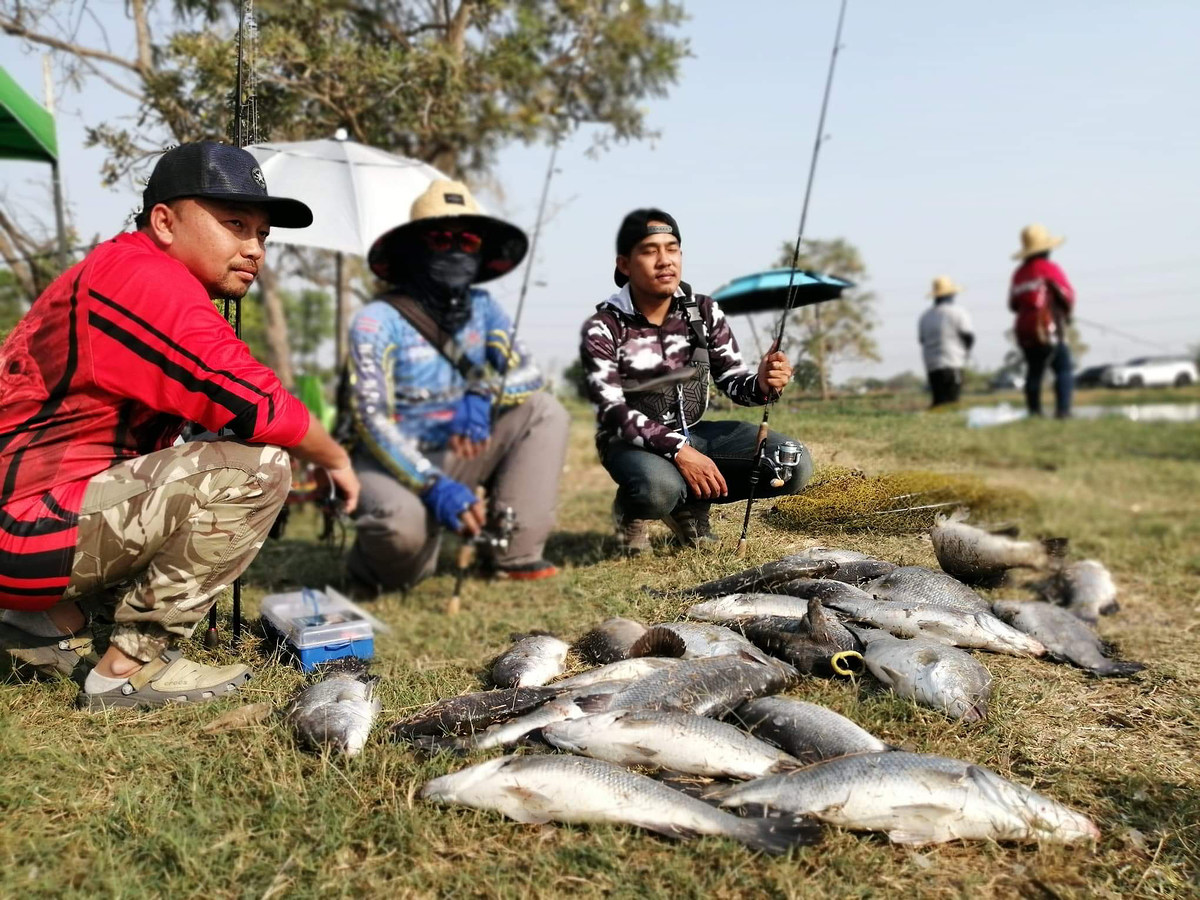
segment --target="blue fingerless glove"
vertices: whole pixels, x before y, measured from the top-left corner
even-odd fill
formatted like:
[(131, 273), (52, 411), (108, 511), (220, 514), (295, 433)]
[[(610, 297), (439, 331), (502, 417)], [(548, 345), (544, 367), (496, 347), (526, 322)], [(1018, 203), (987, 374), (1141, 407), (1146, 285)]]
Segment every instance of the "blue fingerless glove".
[(476, 502), (476, 497), (472, 490), (460, 483), (442, 475), (421, 495), (426, 506), (440, 524), (451, 531), (458, 532), (462, 526), (461, 515)]
[(468, 392), (460, 400), (449, 426), (450, 434), (463, 436), (475, 443), (482, 443), (490, 437), (491, 411), (491, 396)]

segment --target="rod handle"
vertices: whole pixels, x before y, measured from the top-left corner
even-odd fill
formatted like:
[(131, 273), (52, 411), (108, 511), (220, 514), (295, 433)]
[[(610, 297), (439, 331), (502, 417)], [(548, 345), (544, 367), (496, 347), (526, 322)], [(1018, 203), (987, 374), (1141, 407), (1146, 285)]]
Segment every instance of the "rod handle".
[(736, 558), (743, 559), (747, 556), (747, 547), (748, 543), (747, 538), (743, 537), (739, 539), (736, 552)]

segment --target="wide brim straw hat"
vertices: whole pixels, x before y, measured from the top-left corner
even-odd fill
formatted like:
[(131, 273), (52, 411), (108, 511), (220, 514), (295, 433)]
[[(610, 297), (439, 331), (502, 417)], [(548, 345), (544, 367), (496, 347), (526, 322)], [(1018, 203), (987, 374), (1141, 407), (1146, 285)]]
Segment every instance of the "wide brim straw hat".
[(458, 228), (478, 234), (482, 239), (480, 251), (481, 263), (473, 284), (487, 282), (508, 273), (522, 261), (528, 249), (529, 241), (524, 231), (512, 224), (483, 213), (464, 183), (447, 180), (433, 182), (412, 204), (409, 221), (384, 233), (374, 241), (368, 254), (368, 263), (373, 273), (384, 281), (395, 284), (402, 279), (412, 243), (420, 232), (439, 225)]
[(1059, 236), (1052, 236), (1046, 228), (1039, 224), (1033, 224), (1024, 228), (1021, 233), (1022, 249), (1013, 254), (1013, 259), (1024, 259), (1036, 254), (1047, 252), (1061, 245), (1065, 241), (1065, 237)]
[(962, 286), (957, 284), (953, 279), (948, 276), (943, 275), (935, 278), (932, 284), (932, 289), (929, 295), (932, 298), (936, 298), (953, 295), (961, 292)]

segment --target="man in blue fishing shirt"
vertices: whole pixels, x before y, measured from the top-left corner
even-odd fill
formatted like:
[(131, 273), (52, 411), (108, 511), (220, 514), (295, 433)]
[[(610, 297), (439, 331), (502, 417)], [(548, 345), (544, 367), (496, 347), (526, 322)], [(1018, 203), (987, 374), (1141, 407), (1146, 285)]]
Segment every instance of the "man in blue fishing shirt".
[[(390, 286), (356, 315), (350, 329), (348, 403), (354, 427), (353, 463), (361, 482), (356, 540), (347, 562), (349, 575), (359, 595), (407, 589), (435, 570), (442, 529), (474, 537), (511, 509), (516, 518), (507, 547), (494, 550), (483, 562), (498, 577), (531, 580), (556, 575), (556, 568), (541, 556), (554, 521), (557, 490), (566, 450), (568, 414), (544, 388), (543, 377), (519, 342), (513, 345), (511, 320), (486, 291), (473, 286), (511, 272), (525, 255), (529, 242), (519, 227), (483, 214), (463, 183), (439, 180), (414, 202), (409, 221), (377, 238), (368, 257), (371, 270)], [(476, 486), (487, 487), (488, 505), (477, 499)]]

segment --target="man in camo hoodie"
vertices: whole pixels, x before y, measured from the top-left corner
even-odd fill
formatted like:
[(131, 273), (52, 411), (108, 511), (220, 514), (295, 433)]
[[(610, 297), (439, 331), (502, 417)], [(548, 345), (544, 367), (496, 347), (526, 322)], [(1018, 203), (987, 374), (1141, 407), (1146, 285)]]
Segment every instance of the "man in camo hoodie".
[[(659, 209), (638, 209), (626, 216), (617, 235), (615, 283), (621, 289), (602, 303), (583, 325), (581, 353), (589, 397), (597, 407), (597, 446), (601, 461), (618, 486), (613, 508), (614, 521), (625, 552), (638, 555), (649, 547), (647, 523), (661, 518), (685, 545), (716, 542), (709, 525), (709, 505), (746, 500), (758, 433), (755, 424), (732, 421), (700, 421), (707, 406), (709, 377), (734, 403), (757, 407), (777, 398), (792, 377), (792, 368), (783, 352), (767, 353), (754, 371), (746, 367), (726, 318), (709, 297), (695, 294), (681, 279), (682, 256), (679, 226), (671, 216)], [(774, 496), (800, 492), (812, 474), (812, 461), (804, 447), (790, 479), (779, 488), (770, 488), (770, 474), (759, 480), (759, 496)], [(771, 431), (767, 439), (767, 457), (787, 438)]]

